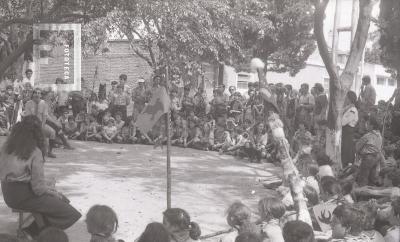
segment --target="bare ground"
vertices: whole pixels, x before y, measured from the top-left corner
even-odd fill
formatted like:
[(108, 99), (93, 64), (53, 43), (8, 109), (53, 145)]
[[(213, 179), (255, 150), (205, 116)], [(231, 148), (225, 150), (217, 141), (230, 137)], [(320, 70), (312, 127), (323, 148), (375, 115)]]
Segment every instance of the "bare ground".
[[(92, 205), (97, 204), (110, 205), (118, 214), (120, 226), (115, 237), (123, 239), (128, 242), (133, 242), (140, 234), (149, 222), (157, 221), (162, 222), (162, 213), (166, 208), (166, 150), (156, 149), (151, 146), (137, 145), (114, 145), (86, 142), (73, 142), (77, 150), (71, 151), (56, 149), (57, 159), (49, 159), (46, 164), (46, 177), (54, 177), (57, 181), (57, 189), (62, 192), (71, 200), (71, 204), (81, 212), (84, 216), (74, 226), (67, 230), (71, 242), (82, 242), (91, 240), (86, 231), (85, 219), (84, 215)], [(251, 164), (244, 160), (239, 160), (231, 156), (223, 155), (217, 153), (172, 147), (172, 207), (182, 207), (189, 212), (192, 220), (199, 223), (204, 235), (228, 228), (225, 218), (225, 209), (234, 201), (239, 200), (250, 206), (255, 210), (259, 199), (273, 192), (263, 188), (258, 179), (274, 179), (280, 170), (271, 164)], [(6, 233), (15, 234), (17, 226), (17, 215), (11, 213), (1, 198), (0, 200), (0, 233)]]

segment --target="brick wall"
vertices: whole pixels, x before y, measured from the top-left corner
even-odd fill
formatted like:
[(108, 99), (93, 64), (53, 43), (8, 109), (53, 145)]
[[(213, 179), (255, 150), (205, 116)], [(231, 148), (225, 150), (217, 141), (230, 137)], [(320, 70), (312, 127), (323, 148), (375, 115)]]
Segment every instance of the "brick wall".
[[(143, 77), (148, 80), (152, 73), (152, 68), (141, 58), (132, 54), (132, 50), (130, 48), (129, 42), (125, 41), (109, 41), (109, 52), (101, 55), (93, 56), (82, 58), (82, 65), (81, 74), (85, 81), (85, 86), (91, 89), (93, 88), (97, 92), (100, 83), (107, 83), (107, 90), (109, 90), (111, 81), (119, 81), (119, 74), (126, 74), (128, 78), (127, 84), (132, 87), (135, 87), (138, 78)], [(98, 78), (96, 81), (94, 77), (96, 66), (98, 66)]]
[[(133, 88), (137, 86), (137, 80), (141, 77), (149, 80), (153, 72), (152, 68), (148, 64), (148, 63), (141, 58), (133, 54), (133, 52), (130, 48), (129, 42), (124, 40), (118, 40), (114, 41), (109, 41), (109, 52), (99, 55), (94, 56), (82, 57), (81, 66), (81, 76), (85, 81), (83, 85), (97, 93), (100, 84), (107, 84), (107, 93), (110, 89), (111, 81), (119, 81), (119, 74), (126, 74), (128, 78), (127, 84)], [(207, 95), (212, 96), (213, 83), (218, 77), (218, 67), (205, 63), (203, 66), (205, 73), (205, 78), (211, 81), (206, 86)], [(44, 69), (41, 70), (41, 75), (52, 76), (59, 66), (55, 65), (51, 65)], [(97, 80), (95, 77), (96, 65), (97, 67)]]

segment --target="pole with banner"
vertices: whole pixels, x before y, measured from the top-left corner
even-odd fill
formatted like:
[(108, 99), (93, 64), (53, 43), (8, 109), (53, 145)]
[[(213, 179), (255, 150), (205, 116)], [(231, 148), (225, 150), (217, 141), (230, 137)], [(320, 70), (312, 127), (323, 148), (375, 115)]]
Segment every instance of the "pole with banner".
[[(170, 160), (171, 152), (171, 111), (169, 107), (167, 114), (166, 115), (167, 139), (167, 208), (171, 208), (171, 158)], [(169, 67), (168, 62), (165, 71), (166, 69), (166, 76), (165, 74), (166, 81), (166, 85), (168, 96), (169, 94), (169, 89), (170, 85), (169, 80)]]

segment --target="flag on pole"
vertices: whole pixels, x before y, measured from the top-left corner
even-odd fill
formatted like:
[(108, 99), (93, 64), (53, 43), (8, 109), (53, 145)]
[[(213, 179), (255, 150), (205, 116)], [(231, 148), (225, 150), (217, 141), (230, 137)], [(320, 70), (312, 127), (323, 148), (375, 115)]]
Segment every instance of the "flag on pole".
[(136, 123), (137, 127), (139, 128), (141, 132), (146, 133), (150, 131), (160, 118), (164, 114), (168, 112), (170, 107), (170, 99), (165, 87), (156, 88), (152, 94), (152, 97), (150, 101), (143, 110), (138, 116)]

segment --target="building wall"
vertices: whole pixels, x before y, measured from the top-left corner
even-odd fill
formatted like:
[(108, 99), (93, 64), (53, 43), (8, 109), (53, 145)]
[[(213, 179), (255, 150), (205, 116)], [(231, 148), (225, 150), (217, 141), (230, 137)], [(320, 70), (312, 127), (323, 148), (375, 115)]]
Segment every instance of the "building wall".
[[(143, 76), (146, 80), (150, 79), (152, 73), (152, 69), (144, 60), (139, 57), (134, 55), (131, 49), (128, 41), (109, 41), (109, 52), (101, 55), (85, 57), (82, 61), (82, 78), (84, 78), (86, 87), (97, 91), (100, 83), (104, 83), (107, 84), (107, 90), (109, 90), (111, 81), (119, 81), (119, 74), (126, 74), (128, 78), (127, 83), (130, 87), (135, 87), (139, 78)], [(96, 66), (97, 68), (97, 78), (95, 78)]]

